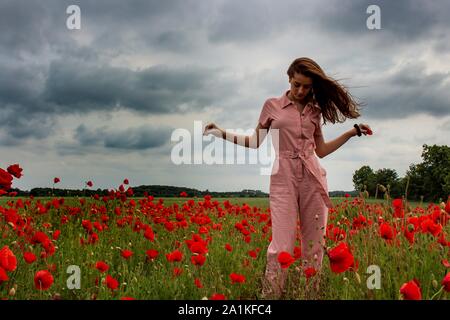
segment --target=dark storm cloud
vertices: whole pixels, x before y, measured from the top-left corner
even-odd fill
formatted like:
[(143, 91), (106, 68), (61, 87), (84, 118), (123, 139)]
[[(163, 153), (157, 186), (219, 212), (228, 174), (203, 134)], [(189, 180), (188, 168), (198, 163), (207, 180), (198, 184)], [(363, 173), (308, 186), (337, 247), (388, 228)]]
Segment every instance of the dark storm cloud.
[(59, 113), (87, 112), (92, 111), (111, 110), (115, 108), (124, 108), (149, 114), (166, 114), (201, 110), (205, 107), (217, 101), (222, 97), (230, 96), (236, 86), (231, 79), (222, 76), (222, 70), (192, 67), (171, 68), (163, 65), (155, 66), (139, 71), (122, 68), (71, 63), (60, 61), (51, 64), (43, 97), (47, 103), (54, 106)]
[[(1, 144), (16, 143), (32, 137), (42, 139), (52, 134), (57, 117), (75, 113), (87, 115), (93, 111), (109, 112), (121, 108), (144, 114), (164, 114), (200, 111), (211, 105), (225, 106), (242, 85), (226, 75), (224, 69), (191, 66), (183, 67), (178, 64), (169, 66), (157, 65), (141, 70), (112, 66), (111, 60), (123, 53), (147, 55), (169, 51), (177, 62), (176, 55), (183, 55), (184, 61), (197, 52), (203, 52), (208, 41), (213, 47), (225, 43), (250, 46), (258, 44), (270, 45), (271, 39), (292, 31), (326, 33), (328, 41), (335, 42), (337, 48), (342, 37), (367, 37), (368, 52), (374, 43), (390, 44), (382, 50), (393, 53), (388, 57), (396, 57), (401, 53), (395, 50), (398, 44), (407, 45), (430, 39), (435, 42), (433, 48), (444, 51), (450, 48), (442, 42), (450, 23), (446, 16), (450, 9), (450, 1), (365, 1), (333, 0), (320, 2), (291, 0), (281, 1), (258, 0), (240, 1), (143, 1), (100, 0), (96, 1), (45, 1), (5, 0), (0, 2), (0, 118)], [(361, 94), (368, 103), (366, 114), (376, 117), (387, 117), (394, 111), (397, 118), (423, 112), (437, 116), (448, 115), (448, 74), (426, 74), (422, 67), (402, 69), (393, 75), (388, 74)], [(77, 33), (66, 28), (66, 7), (74, 3), (81, 7), (82, 29)], [(366, 27), (367, 7), (374, 3), (381, 7), (382, 30), (372, 33)], [(139, 147), (146, 144), (126, 141), (117, 138), (103, 145), (113, 146), (127, 144)], [(78, 34), (93, 40), (89, 46), (83, 46), (72, 38)]]
[(65, 1), (39, 1), (17, 0), (2, 0), (0, 3), (0, 31), (0, 46), (2, 50), (0, 54), (11, 55), (17, 55), (19, 61), (24, 55), (31, 54), (35, 55), (41, 53), (48, 48), (63, 46), (67, 45), (70, 39), (67, 36), (66, 20), (68, 16), (66, 13), (66, 9), (69, 4), (65, 4)]
[(4, 105), (11, 104), (16, 104), (18, 105), (30, 103), (39, 95), (39, 85), (42, 80), (41, 78), (43, 70), (40, 68), (33, 67), (25, 68), (20, 65), (14, 65), (0, 64), (0, 104)]
[(159, 147), (171, 141), (170, 140), (170, 136), (173, 129), (166, 127), (161, 128), (147, 127), (143, 127), (124, 129), (116, 129), (100, 128), (92, 129), (88, 128), (84, 125), (79, 125), (75, 131), (74, 137), (79, 142), (81, 146), (86, 146), (99, 145), (106, 148), (136, 150), (141, 150)]
[(30, 138), (39, 139), (43, 139), (49, 136), (53, 131), (55, 124), (54, 118), (41, 114), (34, 115), (18, 113), (17, 110), (24, 110), (17, 107), (10, 106), (7, 108), (0, 109), (0, 145), (7, 145), (11, 146), (14, 145), (18, 146), (25, 140)]
[[(398, 47), (408, 45), (413, 41), (434, 41), (433, 48), (437, 51), (450, 49), (447, 45), (450, 22), (447, 15), (450, 10), (450, 2), (445, 0), (430, 1), (412, 0), (357, 0), (297, 1), (287, 0), (283, 1), (255, 0), (247, 1), (226, 1), (219, 4), (213, 19), (208, 20), (208, 39), (212, 42), (226, 42), (239, 44), (263, 41), (269, 43), (270, 39), (280, 36), (287, 32), (298, 33), (300, 42), (303, 33), (315, 31), (319, 34), (327, 35), (327, 41), (339, 42), (342, 37), (364, 38), (368, 48), (383, 46), (383, 50), (393, 50)], [(368, 30), (366, 22), (371, 13), (367, 13), (367, 8), (371, 5), (379, 5), (381, 12), (381, 30)]]
[(391, 75), (387, 75), (364, 90), (363, 94), (366, 98), (367, 105), (363, 113), (374, 118), (402, 118), (417, 114), (428, 114), (436, 117), (440, 117), (450, 115), (450, 76), (450, 72), (442, 73), (433, 73), (429, 74), (425, 72), (425, 68), (422, 64), (408, 64)]
[[(30, 137), (43, 138), (52, 133), (52, 126), (46, 125), (52, 119), (69, 114), (87, 114), (94, 111), (112, 111), (119, 108), (140, 112), (145, 115), (158, 114), (183, 113), (202, 110), (209, 105), (217, 103), (232, 95), (237, 86), (232, 79), (227, 77), (221, 69), (189, 67), (171, 67), (160, 65), (137, 71), (129, 69), (89, 63), (72, 59), (51, 62), (46, 75), (39, 69), (17, 67), (11, 68), (3, 66), (0, 75), (0, 125), (3, 132), (19, 141)], [(113, 147), (115, 142), (108, 144)]]
[(322, 29), (331, 33), (338, 32), (345, 36), (349, 36), (369, 37), (375, 34), (371, 31), (369, 32), (366, 25), (366, 21), (371, 13), (365, 12), (370, 5), (379, 5), (381, 14), (381, 30), (378, 30), (377, 38), (381, 41), (389, 41), (389, 46), (396, 46), (397, 44), (411, 41), (426, 40), (435, 32), (441, 32), (450, 28), (450, 21), (448, 18), (448, 12), (450, 12), (450, 2), (445, 0), (430, 1), (412, 0), (363, 0), (359, 1), (349, 0), (333, 1), (325, 2), (318, 14)]

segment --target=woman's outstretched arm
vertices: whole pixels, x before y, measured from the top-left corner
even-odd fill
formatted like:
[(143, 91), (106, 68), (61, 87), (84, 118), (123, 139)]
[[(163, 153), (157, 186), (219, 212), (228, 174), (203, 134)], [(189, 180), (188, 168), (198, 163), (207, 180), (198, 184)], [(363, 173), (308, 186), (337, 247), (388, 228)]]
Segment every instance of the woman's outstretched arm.
[[(323, 135), (317, 136), (315, 140), (316, 146), (315, 152), (320, 159), (335, 151), (341, 147), (344, 144), (352, 137), (357, 135), (357, 128), (352, 128), (351, 130), (347, 131), (340, 136), (333, 140), (328, 142), (324, 141)], [(369, 126), (365, 124), (360, 124), (361, 133), (365, 135), (369, 134), (371, 130)]]
[(243, 135), (232, 133), (223, 129), (219, 128), (218, 126), (213, 123), (210, 123), (205, 126), (204, 135), (212, 134), (215, 136), (234, 143), (248, 148), (257, 149), (261, 145), (265, 138), (268, 132), (268, 128), (264, 128), (259, 122), (252, 135)]

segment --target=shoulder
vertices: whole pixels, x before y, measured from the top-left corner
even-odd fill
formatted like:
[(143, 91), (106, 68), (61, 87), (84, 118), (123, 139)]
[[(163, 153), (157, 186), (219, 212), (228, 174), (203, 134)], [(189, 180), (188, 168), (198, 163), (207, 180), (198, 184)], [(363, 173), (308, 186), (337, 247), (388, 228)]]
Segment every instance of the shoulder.
[(284, 102), (282, 97), (270, 97), (265, 100), (264, 105), (265, 107), (273, 110), (276, 109), (281, 109), (283, 102)]

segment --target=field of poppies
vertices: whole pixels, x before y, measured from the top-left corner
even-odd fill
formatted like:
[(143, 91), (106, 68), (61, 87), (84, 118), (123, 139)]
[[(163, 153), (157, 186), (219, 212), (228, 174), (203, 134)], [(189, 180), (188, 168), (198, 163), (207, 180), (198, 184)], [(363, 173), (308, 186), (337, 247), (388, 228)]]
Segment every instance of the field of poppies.
[[(95, 196), (88, 198), (20, 198), (10, 191), (14, 179), (21, 178), (22, 170), (18, 164), (0, 170), (0, 298), (7, 299), (261, 299), (261, 280), (265, 270), (266, 251), (271, 239), (271, 223), (268, 199), (237, 199), (189, 198), (183, 191), (177, 199), (157, 198), (150, 195), (136, 199), (127, 179), (107, 196)], [(369, 202), (362, 198), (347, 197), (334, 202), (335, 206), (330, 210), (326, 238), (326, 254), (322, 271), (301, 267), (302, 251), (298, 241), (294, 253), (280, 253), (279, 264), (289, 272), (284, 299), (448, 299), (450, 288), (449, 238), (450, 200), (444, 203), (411, 206), (402, 199)], [(311, 282), (320, 276), (320, 292), (311, 291)], [(90, 180), (86, 187), (94, 185)], [(59, 183), (59, 177), (52, 182)]]

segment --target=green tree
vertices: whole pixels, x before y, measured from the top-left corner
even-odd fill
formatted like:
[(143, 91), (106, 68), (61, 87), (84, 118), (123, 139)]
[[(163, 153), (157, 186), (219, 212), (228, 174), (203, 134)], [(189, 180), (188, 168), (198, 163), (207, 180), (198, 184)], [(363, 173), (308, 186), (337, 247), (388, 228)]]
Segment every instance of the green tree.
[(430, 146), (424, 144), (422, 154), (423, 161), (422, 163), (424, 172), (423, 183), (424, 196), (427, 200), (436, 201), (440, 199), (447, 199), (449, 188), (450, 161), (450, 147), (434, 145)]
[(375, 179), (376, 183), (383, 186), (387, 189), (389, 190), (389, 195), (392, 197), (400, 197), (402, 193), (401, 187), (400, 180), (397, 173), (394, 169), (382, 168), (384, 169), (380, 169), (375, 172)]
[(353, 175), (353, 182), (355, 190), (362, 191), (366, 190), (368, 191), (370, 195), (374, 195), (376, 187), (376, 184), (375, 175), (371, 167), (366, 165), (359, 168), (361, 169), (356, 170), (354, 174)]
[(409, 176), (409, 184), (407, 192), (407, 199), (413, 199), (417, 200), (425, 194), (424, 189), (424, 181), (425, 173), (423, 164), (411, 164), (409, 168), (406, 173), (405, 178), (407, 179)]

